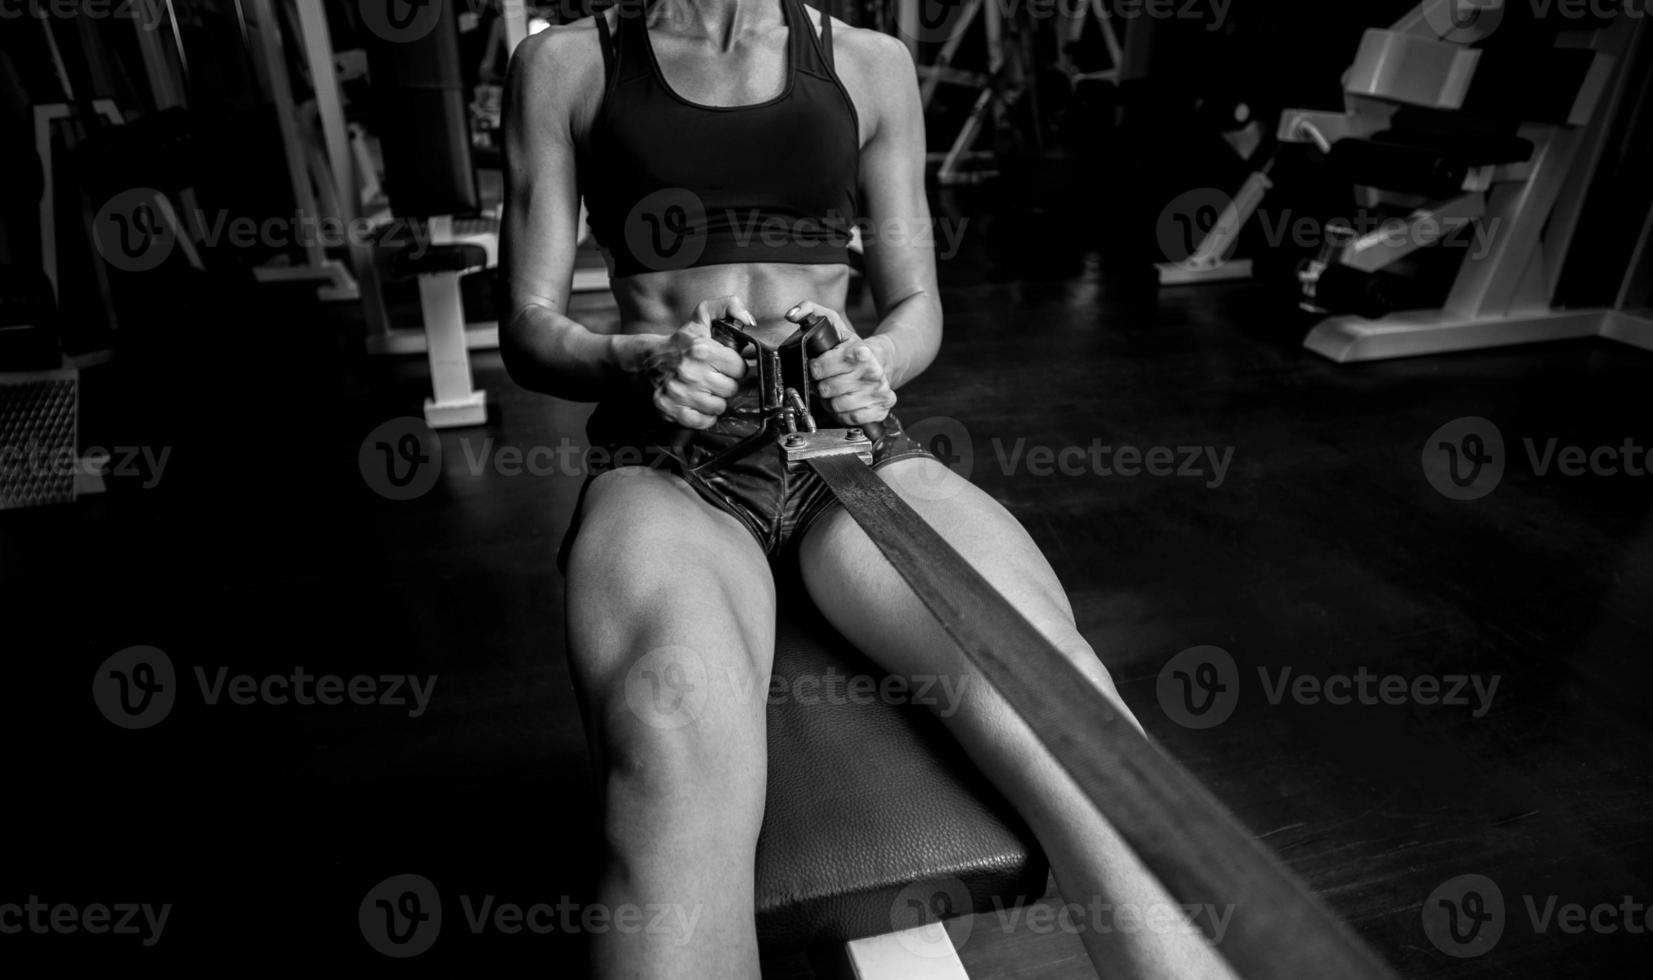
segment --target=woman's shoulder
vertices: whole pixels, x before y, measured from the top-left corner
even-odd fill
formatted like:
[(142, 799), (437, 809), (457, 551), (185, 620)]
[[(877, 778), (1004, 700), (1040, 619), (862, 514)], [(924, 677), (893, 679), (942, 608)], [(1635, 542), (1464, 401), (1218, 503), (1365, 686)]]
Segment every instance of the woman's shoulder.
[(511, 58), (507, 85), (511, 89), (513, 103), (523, 112), (566, 114), (565, 118), (579, 130), (582, 119), (588, 121), (602, 97), (605, 65), (595, 18), (586, 17), (568, 23), (551, 26), (528, 37), (519, 43)]
[(880, 83), (906, 82), (916, 85), (916, 66), (908, 47), (900, 38), (874, 29), (854, 27), (833, 17), (832, 34), (835, 66), (840, 74), (853, 73), (865, 76)]
[(596, 16), (612, 16), (612, 10), (604, 13), (550, 26), (522, 40), (513, 53), (511, 63), (514, 69), (533, 80), (576, 77), (603, 62)]
[(892, 121), (899, 127), (911, 126), (919, 99), (917, 70), (911, 53), (902, 39), (873, 29), (852, 27), (833, 19), (833, 60), (836, 74), (854, 104), (862, 122), (863, 137), (882, 128), (886, 121)]

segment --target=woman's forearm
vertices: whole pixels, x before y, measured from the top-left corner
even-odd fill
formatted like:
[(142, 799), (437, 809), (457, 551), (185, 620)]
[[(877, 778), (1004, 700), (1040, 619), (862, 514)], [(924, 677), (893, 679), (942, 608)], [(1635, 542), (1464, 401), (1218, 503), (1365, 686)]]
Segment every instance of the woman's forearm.
[(909, 296), (890, 308), (875, 331), (865, 339), (880, 359), (891, 387), (898, 388), (923, 372), (933, 361), (939, 349), (942, 329), (942, 313), (937, 297), (928, 292), (918, 292)]
[(501, 332), (501, 354), (513, 381), (532, 390), (574, 401), (595, 401), (612, 391), (616, 383), (641, 370), (649, 352), (662, 338), (646, 335), (607, 334), (597, 332), (546, 306), (528, 305), (521, 308)]

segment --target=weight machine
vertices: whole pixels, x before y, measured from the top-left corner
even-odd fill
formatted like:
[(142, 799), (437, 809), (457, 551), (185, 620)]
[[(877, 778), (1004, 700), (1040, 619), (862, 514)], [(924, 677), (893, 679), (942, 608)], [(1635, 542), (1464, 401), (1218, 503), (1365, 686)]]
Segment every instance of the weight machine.
[[(1361, 204), (1409, 210), (1405, 219), (1362, 234), (1345, 229), (1301, 272), (1307, 309), (1327, 312), (1326, 295), (1338, 292), (1364, 306), (1373, 275), (1439, 238), (1440, 230), (1473, 220), (1490, 236), (1491, 248), (1466, 254), (1443, 307), (1375, 315), (1334, 315), (1311, 330), (1304, 346), (1339, 363), (1598, 336), (1653, 350), (1653, 316), (1649, 316), (1646, 266), (1653, 216), (1644, 216), (1625, 278), (1608, 305), (1569, 308), (1557, 302), (1558, 284), (1573, 247), (1586, 194), (1600, 169), (1615, 122), (1647, 99), (1646, 87), (1634, 84), (1634, 66), (1645, 65), (1646, 19), (1618, 12), (1595, 22), (1566, 22), (1559, 31), (1516, 20), (1520, 8), (1494, 0), (1472, 0), (1479, 18), (1455, 16), (1466, 0), (1428, 0), (1387, 30), (1369, 30), (1345, 79), (1345, 112), (1286, 111), (1279, 124), (1281, 141), (1312, 141), (1358, 186)], [(1476, 130), (1475, 121), (1491, 106), (1519, 111), (1519, 130), (1513, 137)], [(1539, 39), (1510, 52), (1498, 46), (1510, 34)]]

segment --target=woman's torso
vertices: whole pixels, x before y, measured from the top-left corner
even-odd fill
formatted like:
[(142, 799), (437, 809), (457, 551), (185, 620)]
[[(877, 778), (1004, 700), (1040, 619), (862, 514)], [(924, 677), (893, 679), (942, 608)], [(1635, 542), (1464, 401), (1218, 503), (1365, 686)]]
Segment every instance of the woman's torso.
[[(774, 24), (723, 53), (660, 20), (657, 8), (627, 25), (611, 12), (614, 60), (596, 106), (574, 125), (581, 166), (580, 185), (593, 209), (592, 226), (617, 267), (612, 282), (624, 333), (671, 333), (689, 320), (699, 302), (738, 296), (758, 321), (755, 337), (777, 344), (795, 329), (783, 315), (804, 299), (842, 310), (851, 274), (840, 243), (854, 219), (856, 160), (863, 137), (856, 108), (809, 23), (799, 23), (801, 2), (780, 0)], [(700, 157), (685, 164), (673, 149), (699, 150)], [(614, 172), (624, 177), (594, 189), (591, 182)], [(788, 254), (789, 261), (762, 261), (768, 249)], [(613, 73), (617, 64), (624, 91), (616, 98)], [(765, 201), (761, 209), (735, 206), (748, 199)], [(711, 214), (712, 234), (698, 233)]]

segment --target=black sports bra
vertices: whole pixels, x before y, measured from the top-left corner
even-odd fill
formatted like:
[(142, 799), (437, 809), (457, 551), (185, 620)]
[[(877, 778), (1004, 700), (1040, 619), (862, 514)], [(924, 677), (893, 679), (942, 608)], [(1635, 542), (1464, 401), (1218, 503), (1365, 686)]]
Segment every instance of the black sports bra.
[(859, 130), (856, 109), (833, 68), (830, 17), (824, 16), (818, 37), (802, 0), (780, 0), (788, 30), (788, 65), (784, 90), (768, 102), (720, 108), (696, 104), (673, 92), (664, 79), (647, 32), (644, 12), (628, 4), (611, 35), (605, 10), (596, 14), (607, 74), (605, 96), (576, 164), (594, 238), (610, 255), (613, 277), (731, 263), (847, 264), (851, 232), (858, 216)]

